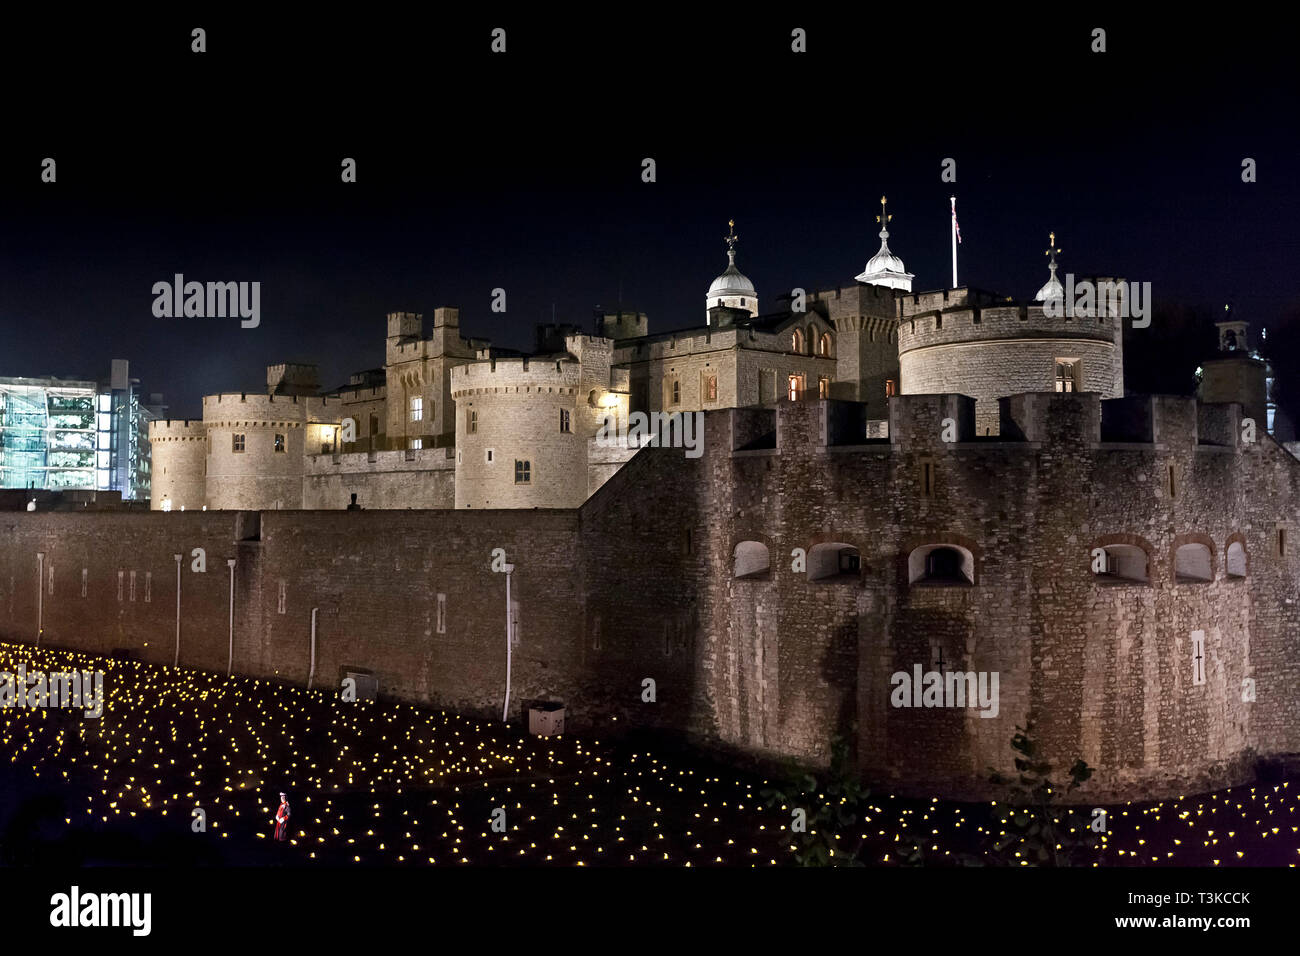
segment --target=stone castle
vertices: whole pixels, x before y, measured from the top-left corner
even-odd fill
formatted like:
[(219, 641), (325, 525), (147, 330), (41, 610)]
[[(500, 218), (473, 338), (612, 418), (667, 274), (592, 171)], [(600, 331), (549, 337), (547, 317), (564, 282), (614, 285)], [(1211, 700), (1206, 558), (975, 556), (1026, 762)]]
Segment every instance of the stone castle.
[[(1010, 768), (1009, 739), (1032, 713), (1047, 755), (1067, 765), (1079, 756), (1098, 770), (1083, 799), (1154, 797), (1250, 780), (1259, 759), (1300, 752), (1300, 703), (1288, 689), (1300, 665), (1300, 574), (1295, 549), (1300, 463), (1268, 433), (1264, 362), (1247, 347), (1245, 322), (1220, 322), (1220, 356), (1206, 364), (1199, 399), (1124, 394), (1122, 297), (1089, 314), (1053, 316), (1057, 268), (1030, 302), (964, 288), (914, 294), (881, 212), (881, 248), (854, 283), (822, 292), (795, 290), (763, 314), (753, 284), (735, 267), (735, 232), (728, 236), (728, 266), (707, 291), (705, 324), (653, 335), (642, 313), (601, 313), (596, 330), (543, 326), (534, 354), (509, 353), (461, 335), (457, 310), (438, 309), (427, 339), (418, 314), (390, 314), (385, 365), (323, 394), (311, 366), (271, 366), (266, 392), (206, 396), (202, 420), (153, 423), (154, 513), (0, 514), (0, 635), (324, 686), (348, 672), (371, 672), (390, 696), (499, 716), (506, 684), (506, 615), (513, 625), (511, 713), (540, 698), (564, 701), (574, 727), (621, 721), (667, 728), (750, 754), (825, 762), (834, 735), (850, 736), (864, 774), (904, 791), (960, 797), (988, 795), (988, 767)], [(641, 412), (702, 412), (703, 452), (597, 439), (601, 429)], [(515, 568), (507, 607), (500, 554)]]

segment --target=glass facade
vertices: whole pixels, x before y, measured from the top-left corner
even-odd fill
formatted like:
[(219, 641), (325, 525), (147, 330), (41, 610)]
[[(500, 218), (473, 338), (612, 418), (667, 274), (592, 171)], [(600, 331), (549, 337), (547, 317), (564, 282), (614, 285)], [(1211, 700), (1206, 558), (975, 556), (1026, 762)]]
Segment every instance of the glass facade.
[(141, 404), (133, 381), (116, 374), (111, 383), (27, 378), (0, 378), (0, 487), (48, 490), (98, 490), (119, 491), (124, 499), (147, 499), (150, 492), (150, 461), (147, 422), (156, 416)]

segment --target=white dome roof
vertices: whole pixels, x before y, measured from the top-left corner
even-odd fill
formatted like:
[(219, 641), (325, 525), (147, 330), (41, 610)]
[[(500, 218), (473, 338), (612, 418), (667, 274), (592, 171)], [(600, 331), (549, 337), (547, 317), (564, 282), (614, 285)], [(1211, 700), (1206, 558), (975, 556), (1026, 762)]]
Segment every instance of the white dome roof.
[(1056, 277), (1054, 268), (1048, 282), (1035, 294), (1035, 301), (1041, 302), (1050, 299), (1063, 299), (1065, 294), (1063, 286)]
[(708, 298), (713, 298), (723, 296), (756, 296), (755, 288), (751, 281), (737, 269), (734, 263), (734, 254), (729, 253), (733, 257), (727, 269), (712, 282), (708, 292)]

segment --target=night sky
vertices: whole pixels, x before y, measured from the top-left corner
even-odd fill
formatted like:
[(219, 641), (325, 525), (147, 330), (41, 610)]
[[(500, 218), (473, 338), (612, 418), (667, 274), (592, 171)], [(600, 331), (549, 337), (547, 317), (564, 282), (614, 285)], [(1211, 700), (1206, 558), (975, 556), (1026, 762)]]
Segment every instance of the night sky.
[[(732, 15), (672, 15), (646, 4), (611, 7), (595, 18), (550, 8), (525, 17), (491, 11), (473, 19), (359, 19), (290, 23), (202, 16), (150, 20), (46, 18), (6, 31), (0, 53), (8, 100), (0, 173), (0, 375), (105, 376), (112, 357), (128, 358), (144, 392), (164, 392), (173, 417), (197, 417), (203, 393), (264, 388), (264, 365), (281, 361), (317, 362), (326, 388), (345, 382), (349, 371), (382, 365), (386, 312), (459, 306), (464, 333), (527, 349), (538, 321), (590, 322), (594, 308), (622, 305), (648, 313), (652, 332), (701, 324), (706, 287), (725, 266), (726, 220), (737, 219), (739, 267), (754, 281), (765, 311), (783, 290), (849, 284), (878, 247), (878, 197), (890, 197), (892, 251), (904, 259), (918, 292), (950, 284), (948, 195), (958, 195), (961, 282), (1026, 299), (1046, 280), (1047, 232), (1057, 231), (1062, 273), (1117, 275), (1152, 283), (1156, 321), (1129, 334), (1129, 389), (1185, 388), (1225, 303), (1270, 336), (1267, 344), (1288, 396), (1300, 394), (1300, 193), (1295, 74), (1282, 32), (1199, 21), (1162, 28), (1100, 9), (1081, 19), (1040, 10), (1017, 26), (999, 12), (958, 22), (920, 5), (890, 21), (867, 7), (837, 15), (752, 14), (736, 3)], [(154, 318), (152, 285), (178, 273), (197, 281), (261, 281), (261, 327), (246, 331), (233, 319)], [(789, 52), (792, 27), (808, 29), (808, 54)], [(191, 27), (208, 29), (208, 53), (190, 53)], [(488, 52), (492, 27), (507, 28), (507, 54)], [(340, 183), (341, 158), (357, 159), (358, 183)], [(1106, 27), (1108, 52), (1090, 53), (1092, 27)], [(57, 159), (57, 184), (39, 182), (43, 157)], [(944, 157), (957, 159), (956, 185), (939, 181)], [(489, 311), (493, 288), (507, 290), (507, 314)], [(1242, 158), (1258, 161), (1258, 182), (1242, 183)], [(642, 158), (656, 159), (658, 182), (641, 182)]]

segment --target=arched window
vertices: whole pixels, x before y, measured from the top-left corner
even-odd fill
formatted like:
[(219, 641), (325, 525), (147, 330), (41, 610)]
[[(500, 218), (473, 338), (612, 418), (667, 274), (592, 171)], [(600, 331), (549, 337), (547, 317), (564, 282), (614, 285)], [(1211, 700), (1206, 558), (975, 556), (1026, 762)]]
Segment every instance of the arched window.
[(1227, 576), (1231, 578), (1245, 578), (1247, 571), (1247, 557), (1245, 549), (1241, 542), (1234, 541), (1228, 545), (1226, 567)]
[(815, 545), (808, 553), (807, 573), (810, 580), (856, 579), (861, 577), (861, 565), (860, 552), (855, 546), (841, 542), (832, 542)]
[(953, 544), (939, 543), (917, 547), (908, 556), (909, 583), (934, 586), (968, 586), (974, 584), (974, 555), (967, 549)]
[(770, 570), (769, 548), (760, 541), (746, 541), (738, 543), (734, 551), (734, 578), (756, 578), (766, 576)]
[(824, 332), (819, 339), (819, 355), (827, 358), (832, 357), (832, 339), (829, 332)]
[(1093, 567), (1095, 576), (1104, 583), (1118, 584), (1149, 583), (1149, 560), (1145, 551), (1133, 545), (1114, 544), (1100, 548), (1105, 554), (1094, 557)]
[(811, 323), (807, 325), (806, 334), (806, 343), (809, 356), (813, 354), (817, 340), (815, 327)]
[(797, 329), (792, 332), (792, 351), (796, 353), (802, 353), (804, 348), (803, 341), (803, 335), (801, 331)]
[(1175, 584), (1203, 583), (1212, 581), (1214, 577), (1213, 564), (1213, 557), (1209, 547), (1201, 543), (1188, 543), (1178, 547), (1175, 556)]

